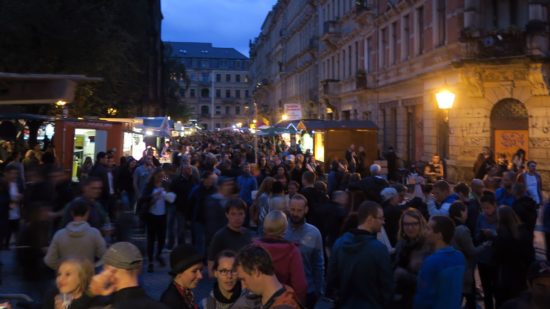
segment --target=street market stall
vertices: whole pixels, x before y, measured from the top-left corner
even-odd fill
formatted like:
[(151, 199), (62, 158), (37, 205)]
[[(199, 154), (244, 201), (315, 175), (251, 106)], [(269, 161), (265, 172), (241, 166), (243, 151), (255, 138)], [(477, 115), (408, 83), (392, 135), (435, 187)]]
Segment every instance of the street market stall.
[(365, 148), (365, 164), (369, 164), (378, 159), (378, 150), (377, 141), (378, 127), (371, 121), (363, 121), (349, 120), (343, 121), (321, 120), (302, 120), (296, 125), (297, 130), (301, 132), (300, 137), (300, 144), (303, 151), (311, 149), (316, 160), (324, 162), (327, 169), (331, 161), (337, 159), (341, 159), (345, 157), (345, 152), (352, 143), (356, 146), (356, 152), (359, 147)]

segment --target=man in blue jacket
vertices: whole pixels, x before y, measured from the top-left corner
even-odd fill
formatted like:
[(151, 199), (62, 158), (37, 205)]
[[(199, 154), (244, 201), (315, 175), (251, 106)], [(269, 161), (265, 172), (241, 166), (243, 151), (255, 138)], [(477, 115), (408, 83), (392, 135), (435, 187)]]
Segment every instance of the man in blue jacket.
[(327, 289), (330, 294), (335, 294), (339, 308), (387, 308), (391, 301), (393, 285), (393, 276), (390, 263), (390, 259), (387, 247), (376, 239), (376, 234), (381, 231), (384, 221), (383, 211), (378, 203), (370, 201), (364, 201), (358, 209), (358, 225), (357, 229), (347, 232), (336, 241), (333, 247), (327, 278)]
[(426, 258), (419, 273), (418, 278), (417, 289), (414, 302), (414, 309), (460, 309), (462, 301), (462, 290), (465, 267), (465, 259), (462, 253), (449, 246), (454, 234), (455, 226), (451, 219), (445, 216), (432, 216), (427, 226), (426, 241), (434, 248), (434, 253)]

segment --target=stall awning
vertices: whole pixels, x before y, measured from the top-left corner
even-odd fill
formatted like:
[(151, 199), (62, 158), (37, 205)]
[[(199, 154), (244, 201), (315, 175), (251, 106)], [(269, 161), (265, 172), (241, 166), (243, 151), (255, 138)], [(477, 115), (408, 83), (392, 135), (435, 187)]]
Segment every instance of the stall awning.
[(0, 72), (0, 105), (27, 104), (53, 104), (59, 101), (73, 102), (76, 88), (79, 82), (95, 82), (102, 81), (102, 78), (95, 78), (82, 75), (54, 74), (25, 74)]

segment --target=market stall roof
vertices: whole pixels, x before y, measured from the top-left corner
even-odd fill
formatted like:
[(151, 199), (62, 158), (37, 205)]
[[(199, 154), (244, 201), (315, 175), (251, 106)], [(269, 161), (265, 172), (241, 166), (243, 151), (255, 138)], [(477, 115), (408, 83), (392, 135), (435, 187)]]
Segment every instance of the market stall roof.
[(378, 128), (375, 123), (369, 120), (324, 120), (313, 119), (309, 120), (302, 120), (295, 126), (299, 130), (313, 130), (346, 129), (368, 129), (377, 130)]
[(102, 78), (90, 77), (83, 75), (55, 74), (29, 74), (0, 72), (0, 105), (27, 104), (53, 104), (59, 101), (64, 101), (69, 103), (73, 101), (76, 89), (79, 82), (95, 82), (102, 81)]
[(55, 120), (55, 118), (51, 116), (40, 115), (36, 114), (20, 113), (0, 113), (0, 120), (36, 120), (51, 121)]

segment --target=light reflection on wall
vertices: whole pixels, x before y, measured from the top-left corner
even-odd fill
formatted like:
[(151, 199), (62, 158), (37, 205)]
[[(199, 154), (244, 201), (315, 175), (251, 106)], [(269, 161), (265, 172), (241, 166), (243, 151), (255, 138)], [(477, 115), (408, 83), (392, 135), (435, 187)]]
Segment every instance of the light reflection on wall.
[(315, 132), (314, 135), (314, 155), (316, 160), (320, 161), (325, 162), (325, 158), (324, 156), (325, 152), (324, 145), (324, 132)]

